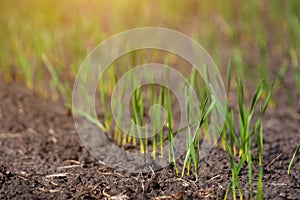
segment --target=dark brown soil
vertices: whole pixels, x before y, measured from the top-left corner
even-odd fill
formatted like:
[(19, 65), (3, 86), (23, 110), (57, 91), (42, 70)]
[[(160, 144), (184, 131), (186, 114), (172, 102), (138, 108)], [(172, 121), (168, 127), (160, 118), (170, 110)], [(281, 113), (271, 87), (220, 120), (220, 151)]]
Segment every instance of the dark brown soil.
[[(128, 174), (115, 171), (103, 165), (91, 156), (81, 143), (74, 127), (74, 123), (71, 115), (63, 106), (47, 101), (30, 91), (20, 86), (3, 84), (1, 82), (0, 90), (0, 199), (7, 199), (128, 199), (184, 199), (223, 198), (231, 178), (231, 170), (227, 155), (221, 148), (215, 147), (206, 158), (200, 161), (200, 176), (197, 181), (194, 176), (181, 178), (174, 175), (175, 171), (171, 166), (156, 172), (150, 172), (146, 174)], [(298, 155), (290, 176), (287, 172), (288, 164), (296, 147), (300, 142), (300, 115), (286, 110), (269, 110), (264, 119), (264, 179), (263, 194), (266, 199), (296, 199), (300, 197), (300, 158)], [(240, 177), (246, 200), (248, 192), (248, 175), (246, 165), (241, 173)], [(254, 170), (254, 184), (256, 189), (258, 170)], [(258, 193), (255, 188), (254, 193)]]

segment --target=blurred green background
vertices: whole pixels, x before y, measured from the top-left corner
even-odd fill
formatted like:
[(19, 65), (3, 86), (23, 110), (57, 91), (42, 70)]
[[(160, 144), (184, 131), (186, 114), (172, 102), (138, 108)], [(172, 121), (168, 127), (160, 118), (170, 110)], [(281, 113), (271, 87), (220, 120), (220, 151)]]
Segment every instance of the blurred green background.
[(300, 8), (298, 0), (275, 0), (269, 1), (265, 0), (241, 1), (235, 0), (225, 1), (191, 0), (187, 1), (179, 0), (150, 1), (130, 0), (97, 1), (69, 0), (64, 1), (52, 0), (37, 1), (33, 0), (0, 0), (0, 78), (10, 82), (14, 81), (24, 83), (29, 87), (45, 95), (53, 74), (47, 65), (51, 64), (61, 80), (73, 80), (77, 70), (85, 57), (97, 44), (116, 33), (137, 27), (156, 26), (173, 29), (184, 33), (197, 40), (206, 49), (216, 62), (223, 73), (226, 73), (227, 61), (231, 59), (236, 75), (254, 82), (258, 79), (264, 79), (270, 83), (276, 80), (280, 71), (284, 71), (294, 64), (294, 68), (299, 68), (298, 64), (299, 56), (300, 42), (299, 38), (300, 32)]

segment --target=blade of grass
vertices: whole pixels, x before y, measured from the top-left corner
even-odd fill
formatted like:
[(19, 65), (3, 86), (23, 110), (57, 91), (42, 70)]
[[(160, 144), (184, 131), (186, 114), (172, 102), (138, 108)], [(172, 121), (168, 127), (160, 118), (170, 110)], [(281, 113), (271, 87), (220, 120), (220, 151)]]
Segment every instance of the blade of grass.
[(167, 111), (168, 125), (167, 123), (168, 131), (168, 135), (170, 139), (169, 140), (170, 143), (169, 144), (171, 149), (172, 157), (172, 161), (174, 165), (176, 175), (178, 175), (178, 170), (176, 162), (176, 157), (174, 149), (175, 147), (173, 134), (172, 127), (172, 115), (173, 117), (172, 110), (172, 104), (171, 99), (170, 90), (167, 90), (167, 97), (166, 101), (167, 107)]
[(291, 168), (295, 160), (296, 156), (300, 151), (300, 144), (296, 149), (293, 155), (291, 160), (290, 161), (288, 168), (288, 174), (290, 174)]
[(258, 192), (258, 196), (257, 199), (261, 200), (262, 198), (263, 200), (263, 162), (262, 164), (263, 160), (263, 127), (262, 122), (260, 122), (259, 139), (259, 164), (260, 168), (259, 169), (258, 186), (257, 185), (258, 189), (257, 188)]
[(229, 59), (227, 67), (227, 91), (228, 95), (230, 95), (231, 83), (231, 59)]

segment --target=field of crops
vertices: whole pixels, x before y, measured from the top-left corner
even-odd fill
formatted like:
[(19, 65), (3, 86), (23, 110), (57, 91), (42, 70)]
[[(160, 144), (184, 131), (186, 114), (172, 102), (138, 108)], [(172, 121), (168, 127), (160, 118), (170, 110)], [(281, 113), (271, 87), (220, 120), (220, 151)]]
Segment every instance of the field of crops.
[(13, 0), (0, 2), (0, 183), (0, 197), (6, 199), (58, 198), (93, 199), (200, 199), (204, 198), (221, 199), (297, 199), (300, 195), (300, 9), (297, 0), (251, 1), (242, 3), (236, 0), (224, 1), (189, 0), (142, 1), (134, 0), (90, 1), (76, 0), (56, 1)]

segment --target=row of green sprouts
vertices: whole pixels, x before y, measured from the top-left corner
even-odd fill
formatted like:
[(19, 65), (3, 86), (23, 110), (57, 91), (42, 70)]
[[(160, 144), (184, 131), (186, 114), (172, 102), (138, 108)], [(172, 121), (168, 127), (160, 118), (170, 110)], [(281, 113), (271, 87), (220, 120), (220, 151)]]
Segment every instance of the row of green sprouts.
[[(196, 119), (193, 115), (193, 111), (190, 106), (191, 104), (187, 87), (183, 85), (182, 88), (185, 93), (185, 98), (186, 126), (181, 130), (176, 130), (176, 118), (179, 112), (173, 113), (176, 109), (176, 100), (168, 89), (162, 86), (154, 85), (147, 86), (147, 89), (140, 87), (135, 90), (132, 96), (130, 106), (131, 104), (132, 129), (127, 132), (122, 132), (112, 121), (112, 115), (109, 111), (106, 100), (107, 92), (104, 82), (100, 80), (99, 89), (105, 115), (99, 120), (103, 122), (102, 128), (111, 133), (111, 137), (115, 143), (122, 147), (130, 146), (142, 153), (150, 153), (154, 159), (158, 156), (163, 157), (167, 156), (170, 163), (174, 164), (176, 175), (181, 170), (181, 176), (194, 174), (198, 179), (199, 173), (199, 161), (201, 149), (201, 143), (206, 135), (209, 127), (209, 117), (216, 103), (209, 95), (208, 89), (204, 86), (200, 76), (197, 71), (193, 69), (188, 78), (189, 82), (193, 88), (199, 100), (200, 117)], [(257, 165), (260, 169), (257, 187), (258, 197), (262, 199), (263, 158), (263, 127), (262, 118), (268, 106), (271, 96), (271, 88), (266, 89), (264, 81), (260, 83), (253, 96), (245, 97), (244, 87), (242, 81), (237, 79), (233, 83), (231, 76), (231, 67), (230, 63), (228, 67), (227, 86), (227, 92), (232, 95), (232, 85), (234, 85), (237, 98), (237, 108), (235, 109), (230, 107), (229, 103), (226, 104), (226, 114), (224, 114), (225, 122), (221, 134), (221, 145), (228, 154), (232, 170), (232, 179), (228, 187), (225, 198), (227, 198), (231, 190), (235, 200), (238, 196), (243, 199), (243, 190), (239, 180), (239, 175), (245, 164), (247, 164), (249, 181), (250, 194), (250, 198), (253, 198), (253, 165)], [(184, 161), (181, 169), (178, 166), (174, 152), (174, 138), (179, 131), (184, 131), (186, 138)], [(149, 121), (149, 117), (147, 114), (147, 107), (155, 104), (161, 105), (165, 108), (166, 114), (166, 118), (162, 129), (158, 130), (160, 124), (162, 119), (162, 114), (160, 109), (154, 109), (152, 118), (153, 128), (152, 130), (147, 129)], [(146, 127), (145, 134), (138, 128), (138, 138), (133, 133), (134, 124)], [(253, 147), (256, 143), (258, 147), (258, 154), (253, 154)], [(168, 154), (164, 156), (164, 147), (168, 149)], [(213, 138), (212, 144), (216, 143), (218, 138)], [(150, 133), (151, 130), (153, 137), (147, 137)], [(165, 147), (165, 142), (169, 143)], [(236, 158), (239, 158), (236, 164)]]
[[(198, 72), (193, 68), (187, 79), (195, 92), (199, 103), (200, 117), (193, 116), (194, 111), (191, 108), (191, 100), (188, 89), (184, 84), (180, 86), (185, 93), (185, 102), (186, 126), (178, 131), (178, 122), (179, 120), (178, 103), (168, 88), (158, 85), (152, 84), (145, 87), (138, 87), (133, 93), (130, 101), (131, 119), (131, 125), (129, 130), (124, 132), (117, 125), (122, 117), (117, 117), (117, 122), (114, 122), (109, 104), (109, 100), (107, 97), (111, 95), (113, 90), (113, 85), (118, 82), (117, 73), (112, 67), (108, 72), (108, 79), (100, 79), (98, 87), (102, 111), (97, 120), (82, 112), (81, 114), (104, 130), (109, 138), (118, 145), (123, 148), (142, 153), (151, 154), (154, 160), (158, 157), (168, 158), (169, 162), (174, 164), (176, 175), (181, 169), (181, 176), (188, 175), (194, 175), (197, 179), (199, 175), (198, 169), (200, 165), (199, 161), (201, 149), (201, 143), (206, 135), (209, 127), (209, 117), (214, 107), (217, 106), (216, 102), (210, 97), (208, 88), (204, 84)], [(270, 87), (263, 80), (258, 86), (252, 95), (245, 95), (249, 93), (245, 88), (243, 82), (239, 79), (233, 80), (231, 70), (231, 63), (229, 62), (227, 73), (227, 99), (234, 99), (233, 102), (238, 106), (232, 106), (229, 101), (225, 106), (225, 122), (221, 132), (221, 137), (220, 144), (227, 153), (230, 160), (232, 176), (226, 192), (225, 199), (229, 197), (231, 191), (233, 199), (243, 198), (244, 190), (239, 180), (239, 176), (242, 170), (248, 169), (248, 186), (250, 194), (250, 198), (254, 198), (254, 191), (257, 191), (256, 197), (262, 200), (263, 180), (263, 123), (262, 119), (270, 103), (272, 86)], [(175, 145), (174, 140), (178, 132), (184, 132), (186, 138), (185, 149), (185, 153), (182, 166), (177, 163), (177, 158), (174, 152)], [(166, 110), (157, 109), (153, 109), (151, 120), (148, 114), (150, 106), (157, 104), (163, 106)], [(297, 154), (300, 152), (300, 146), (298, 146), (290, 162), (288, 169), (289, 174)], [(254, 178), (253, 167), (259, 167), (258, 179)], [(147, 128), (134, 130), (136, 124)], [(297, 60), (294, 58), (293, 67), (298, 66)], [(283, 80), (279, 77), (274, 87)], [(116, 116), (122, 116), (121, 108)], [(217, 138), (213, 138), (211, 142), (216, 143)], [(254, 145), (258, 148), (258, 151), (253, 149)], [(152, 121), (152, 129), (148, 128)], [(257, 180), (257, 184), (253, 184), (253, 180)], [(162, 127), (160, 126), (163, 120), (165, 120)], [(284, 72), (280, 73), (284, 77)], [(134, 135), (137, 131), (138, 135)], [(164, 148), (168, 148), (166, 152)], [(113, 80), (114, 84), (110, 81)]]
[[(157, 157), (164, 158), (168, 158), (169, 162), (174, 164), (177, 176), (179, 172), (176, 161), (174, 137), (180, 132), (186, 134), (186, 153), (184, 163), (182, 170), (182, 177), (185, 173), (186, 168), (189, 175), (191, 171), (192, 163), (194, 164), (195, 173), (198, 178), (198, 159), (200, 155), (200, 141), (205, 135), (209, 123), (207, 119), (214, 105), (208, 95), (208, 90), (204, 87), (200, 81), (200, 76), (197, 71), (193, 69), (187, 81), (189, 82), (178, 86), (184, 93), (185, 98), (184, 103), (184, 108), (181, 110), (176, 98), (168, 88), (157, 84), (150, 84), (145, 87), (139, 87), (137, 82), (132, 84), (134, 88), (138, 88), (133, 93), (130, 100), (131, 125), (129, 130), (124, 132), (120, 129), (118, 125), (124, 113), (120, 105), (117, 110), (116, 122), (113, 122), (112, 113), (107, 102), (107, 93), (112, 92), (110, 88), (105, 88), (105, 79), (101, 79), (99, 83), (99, 90), (103, 115), (99, 119), (101, 128), (108, 133), (108, 135), (115, 143), (121, 147), (126, 148), (144, 153), (150, 153), (155, 160)], [(196, 116), (190, 104), (196, 102), (192, 102), (189, 89), (193, 88), (199, 100), (198, 108), (201, 114), (200, 116)], [(183, 111), (186, 117), (184, 122), (185, 126), (178, 129), (181, 113)], [(115, 75), (114, 83), (118, 83)], [(117, 101), (118, 106), (123, 103)], [(153, 106), (151, 112), (149, 109), (151, 105)], [(153, 123), (150, 130), (149, 123)], [(192, 87), (186, 87), (188, 83)], [(164, 148), (168, 148), (166, 152)], [(112, 74), (115, 72), (108, 72)], [(145, 128), (143, 131), (141, 127)], [(136, 123), (138, 126), (136, 129)]]
[[(177, 130), (178, 114), (178, 105), (172, 93), (165, 87), (153, 84), (146, 87), (138, 87), (132, 95), (130, 104), (131, 108), (131, 129), (124, 133), (114, 122), (109, 104), (108, 96), (110, 96), (113, 90), (113, 85), (117, 83), (118, 79), (116, 70), (112, 68), (107, 71), (108, 74), (107, 79), (100, 79), (98, 88), (102, 110), (100, 117), (95, 119), (84, 113), (80, 113), (92, 122), (97, 124), (102, 130), (106, 131), (108, 136), (119, 146), (144, 153), (150, 153), (155, 160), (158, 157), (167, 157), (170, 163), (174, 164), (176, 170), (176, 174), (179, 174), (180, 169), (174, 153), (174, 138), (179, 131), (184, 131), (186, 138), (184, 161), (181, 171), (181, 176), (188, 175), (194, 175), (198, 178), (200, 148), (201, 142), (207, 133), (211, 111), (216, 104), (210, 97), (207, 89), (196, 70), (192, 70), (188, 78), (190, 84), (194, 90), (199, 101), (199, 109), (201, 114), (199, 118), (192, 117), (186, 118), (186, 126), (181, 130)], [(246, 96), (247, 93), (241, 80), (237, 79), (233, 80), (231, 71), (231, 65), (229, 62), (227, 74), (227, 89), (228, 99), (233, 99), (230, 97), (238, 97), (234, 101), (237, 106), (232, 108), (227, 102), (226, 107), (225, 123), (221, 133), (221, 145), (228, 154), (230, 163), (232, 168), (232, 178), (228, 187), (225, 198), (232, 192), (233, 198), (242, 198), (244, 193), (243, 188), (239, 181), (239, 175), (244, 168), (245, 164), (247, 164), (250, 193), (252, 199), (254, 190), (253, 183), (253, 166), (257, 165), (259, 169), (258, 181), (256, 190), (258, 199), (262, 199), (263, 157), (263, 127), (262, 118), (271, 100), (271, 87), (263, 81), (259, 85), (253, 95)], [(163, 118), (163, 114), (160, 109), (154, 109), (152, 119), (153, 129), (147, 129), (150, 122), (148, 112), (150, 105), (161, 104), (165, 109), (165, 120), (162, 128), (159, 126)], [(185, 106), (186, 116), (193, 116), (193, 110), (190, 109), (189, 93), (183, 84), (181, 90), (186, 92)], [(279, 73), (279, 77), (274, 86), (274, 90), (281, 85), (284, 76), (286, 71), (282, 68)], [(141, 129), (137, 131), (139, 135), (134, 135), (134, 124), (138, 124), (147, 128), (144, 134)], [(287, 172), (290, 173), (292, 165), (300, 149), (298, 146), (292, 158)], [(296, 73), (294, 73), (295, 77), (299, 76), (297, 72), (297, 60), (294, 56), (293, 65)], [(258, 148), (258, 153), (253, 154), (253, 147), (255, 143)], [(51, 63), (47, 62), (47, 68), (52, 69)], [(65, 88), (62, 86), (57, 88), (63, 93), (60, 88)], [(164, 151), (164, 148), (168, 148), (168, 151)], [(55, 78), (55, 71), (52, 70)], [(152, 137), (147, 137), (147, 135), (152, 135)], [(119, 115), (122, 114), (120, 110)], [(114, 84), (110, 81), (113, 80)]]
[[(107, 133), (107, 136), (120, 147), (143, 153), (151, 154), (154, 160), (159, 157), (168, 158), (169, 162), (174, 164), (177, 175), (181, 170), (181, 176), (190, 175), (199, 176), (199, 159), (201, 150), (200, 145), (208, 131), (210, 115), (216, 103), (210, 96), (209, 92), (197, 71), (193, 69), (187, 79), (195, 92), (199, 101), (198, 107), (200, 111), (201, 115), (197, 117), (193, 115), (194, 111), (190, 107), (190, 101), (188, 88), (181, 84), (181, 89), (186, 93), (185, 100), (186, 125), (182, 130), (177, 130), (180, 112), (178, 112), (178, 103), (173, 95), (168, 88), (153, 84), (146, 87), (138, 87), (132, 95), (130, 103), (131, 111), (131, 128), (124, 132), (117, 126), (119, 118), (114, 122), (109, 104), (108, 96), (111, 96), (114, 86), (118, 81), (117, 72), (114, 68), (110, 68), (106, 78), (100, 79), (98, 89), (102, 110), (97, 119), (85, 113), (80, 113), (80, 109), (72, 111), (84, 116), (90, 121), (96, 124)], [(226, 110), (224, 127), (222, 128), (220, 144), (228, 154), (230, 163), (232, 168), (232, 179), (228, 187), (225, 198), (227, 198), (231, 191), (234, 199), (243, 197), (243, 188), (239, 181), (239, 175), (247, 163), (249, 181), (250, 195), (252, 198), (254, 189), (253, 185), (257, 185), (258, 198), (262, 198), (263, 158), (263, 127), (262, 118), (271, 100), (271, 87), (263, 81), (258, 86), (253, 95), (245, 96), (249, 93), (244, 87), (243, 82), (239, 79), (232, 80), (231, 65), (229, 63), (227, 73), (227, 89), (228, 99), (233, 99), (230, 97), (238, 97), (234, 101), (237, 106), (230, 106), (228, 102), (225, 107)], [(184, 132), (186, 137), (184, 161), (180, 169), (174, 150), (175, 146), (174, 139), (178, 132)], [(47, 58), (48, 57), (44, 57), (45, 64), (51, 73), (56, 88), (60, 93), (66, 94), (67, 89), (60, 81), (53, 67)], [(148, 113), (150, 105), (160, 104), (165, 108), (165, 112), (159, 109), (152, 109), (152, 129), (148, 128), (150, 123), (150, 119)], [(256, 164), (259, 168), (258, 184), (253, 184), (253, 168)], [(282, 70), (274, 87), (275, 92), (285, 74), (285, 70)], [(288, 174), (300, 149), (298, 146), (291, 160), (288, 170)], [(297, 69), (298, 63), (294, 55), (293, 64), (295, 71), (294, 75), (298, 77)], [(142, 129), (134, 130), (134, 124), (146, 127), (144, 133)], [(255, 144), (258, 148), (258, 153), (254, 154), (252, 149)], [(162, 129), (160, 126), (162, 119), (165, 119)], [(213, 138), (211, 142), (216, 143), (217, 138)], [(117, 116), (122, 116), (121, 109)], [(137, 131), (138, 135), (134, 135)]]
[[(251, 200), (253, 197), (253, 166), (257, 165), (259, 169), (257, 188), (257, 198), (262, 200), (263, 174), (263, 127), (262, 118), (267, 109), (271, 96), (271, 88), (265, 88), (265, 83), (261, 82), (257, 88), (253, 96), (245, 97), (244, 87), (241, 80), (236, 79), (234, 83), (236, 89), (235, 91), (237, 98), (237, 109), (231, 108), (227, 103), (226, 108), (225, 123), (221, 135), (221, 145), (228, 154), (232, 170), (232, 178), (226, 193), (225, 198), (227, 198), (231, 190), (234, 199), (243, 198), (244, 191), (239, 181), (239, 175), (245, 164), (247, 164), (249, 187)], [(161, 86), (151, 85), (149, 90), (145, 91), (140, 87), (134, 93), (131, 101), (132, 115), (132, 124), (147, 125), (148, 121), (145, 112), (146, 99), (151, 100), (152, 104), (159, 104), (165, 107), (166, 111), (166, 120), (162, 129), (158, 130), (162, 117), (160, 109), (154, 110), (153, 117), (153, 137), (148, 138), (148, 129), (146, 128), (145, 138), (142, 137), (141, 130), (138, 130), (139, 137), (134, 137), (132, 129), (128, 133), (124, 133), (116, 126), (113, 132), (113, 138), (116, 143), (123, 147), (130, 144), (138, 148), (141, 153), (151, 153), (154, 159), (158, 156), (162, 157), (167, 156), (169, 161), (174, 164), (177, 176), (179, 171), (176, 161), (176, 157), (174, 153), (174, 138), (180, 130), (174, 129), (175, 125), (174, 114), (174, 98), (171, 98), (170, 90)], [(201, 76), (193, 69), (189, 78), (190, 83), (195, 90), (198, 98), (200, 99), (199, 109), (201, 113), (200, 118), (196, 119), (190, 119), (191, 113), (187, 88), (183, 86), (186, 96), (185, 102), (186, 120), (186, 126), (184, 129), (186, 136), (186, 148), (183, 165), (181, 169), (181, 174), (183, 177), (186, 171), (189, 176), (194, 168), (194, 174), (198, 179), (198, 173), (201, 141), (205, 136), (209, 123), (209, 116), (216, 103), (209, 98), (209, 92), (199, 80)], [(227, 89), (228, 94), (232, 94), (231, 65), (228, 66)], [(112, 119), (110, 114), (103, 116), (105, 127), (109, 131)], [(103, 104), (104, 108), (106, 103), (104, 100), (106, 95), (104, 87), (104, 84), (99, 84)], [(289, 172), (296, 155), (300, 149), (298, 146), (289, 166)], [(167, 140), (168, 144), (168, 155), (164, 154), (164, 144)], [(258, 148), (258, 153), (254, 154), (252, 149), (255, 143)], [(238, 163), (234, 160), (238, 157)], [(159, 155), (156, 154), (159, 150)], [(210, 141), (214, 143), (217, 141)]]
[[(245, 96), (244, 87), (241, 80), (236, 80), (237, 109), (236, 111), (235, 111), (227, 105), (227, 113), (225, 123), (222, 134), (222, 143), (225, 150), (227, 151), (232, 169), (232, 178), (227, 190), (225, 197), (227, 199), (230, 191), (232, 189), (233, 199), (237, 199), (238, 195), (242, 200), (243, 196), (243, 190), (238, 177), (245, 163), (247, 163), (248, 173), (248, 179), (250, 199), (253, 199), (253, 164), (257, 164), (259, 168), (259, 173), (257, 187), (257, 199), (262, 199), (263, 175), (263, 127), (262, 118), (268, 106), (271, 96), (271, 89), (267, 90), (264, 89), (264, 82), (261, 82), (257, 88), (253, 96), (249, 95), (248, 100)], [(227, 90), (230, 95), (231, 71), (231, 66), (230, 63), (228, 67), (227, 86)], [(258, 146), (258, 155), (253, 155), (253, 142)], [(237, 154), (240, 159), (237, 164), (234, 158)], [(254, 116), (256, 112), (257, 116)]]

